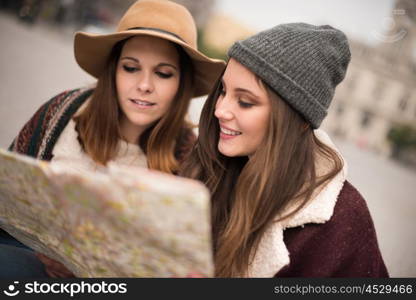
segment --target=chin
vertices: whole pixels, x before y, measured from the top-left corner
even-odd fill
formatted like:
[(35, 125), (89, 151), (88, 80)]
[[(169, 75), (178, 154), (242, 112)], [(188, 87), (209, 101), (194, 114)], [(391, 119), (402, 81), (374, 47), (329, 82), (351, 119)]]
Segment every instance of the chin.
[(239, 154), (234, 151), (231, 150), (233, 149), (229, 149), (219, 146), (218, 145), (218, 149), (221, 154), (228, 157), (233, 157), (240, 156)]
[(149, 120), (145, 119), (142, 117), (138, 118), (133, 118), (129, 119), (130, 122), (136, 126), (141, 127), (148, 127), (152, 125), (155, 121), (156, 120)]
[(236, 150), (227, 148), (225, 147), (221, 147), (219, 144), (218, 147), (218, 151), (223, 155), (227, 157), (248, 157), (252, 156), (255, 152), (241, 151)]

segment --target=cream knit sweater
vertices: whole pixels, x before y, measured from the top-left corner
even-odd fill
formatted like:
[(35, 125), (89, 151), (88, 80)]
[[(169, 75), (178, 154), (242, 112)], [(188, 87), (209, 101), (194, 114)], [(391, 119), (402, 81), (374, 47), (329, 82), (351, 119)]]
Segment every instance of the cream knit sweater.
[[(60, 136), (53, 150), (53, 157), (51, 163), (54, 165), (59, 165), (68, 169), (79, 172), (92, 171), (101, 171), (104, 167), (94, 162), (82, 149), (78, 139), (78, 134), (75, 128), (75, 122), (71, 119)], [(147, 161), (146, 156), (138, 145), (128, 143), (120, 139), (119, 146), (119, 150), (115, 158), (109, 162), (113, 164), (121, 166), (131, 166), (147, 168)]]

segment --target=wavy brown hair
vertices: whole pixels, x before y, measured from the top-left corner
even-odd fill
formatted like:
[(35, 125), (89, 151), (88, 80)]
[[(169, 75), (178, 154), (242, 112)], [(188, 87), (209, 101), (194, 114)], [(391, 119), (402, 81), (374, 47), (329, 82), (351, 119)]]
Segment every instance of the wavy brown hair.
[[(118, 150), (118, 144), (121, 137), (120, 128), (120, 120), (122, 113), (118, 103), (115, 75), (118, 61), (123, 47), (127, 39), (118, 43), (114, 46), (108, 59), (106, 67), (99, 78), (90, 100), (84, 110), (74, 118), (81, 143), (85, 152), (96, 162), (104, 165), (115, 156)], [(139, 145), (146, 154), (149, 168), (173, 174), (178, 168), (178, 161), (175, 155), (178, 145), (177, 141), (193, 126), (184, 120), (193, 94), (193, 69), (191, 60), (181, 47), (174, 44), (179, 54), (180, 74), (180, 81), (177, 93), (174, 98), (168, 111), (162, 118), (140, 135)]]
[[(280, 221), (293, 215), (311, 199), (313, 192), (338, 174), (344, 165), (336, 152), (316, 138), (312, 129), (301, 116), (284, 101), (266, 84), (259, 79), (259, 83), (266, 89), (271, 103), (271, 112), (267, 132), (258, 149), (251, 157), (227, 157), (218, 152), (219, 122), (214, 116), (215, 105), (222, 87), (219, 79), (202, 110), (199, 127), (199, 138), (182, 170), (181, 175), (199, 180), (206, 184), (212, 195), (211, 201), (212, 233), (216, 277), (235, 277), (246, 276), (250, 262), (256, 251), (261, 238), (272, 222)], [(317, 155), (325, 158), (330, 167), (330, 171), (318, 177), (315, 164)], [(294, 200), (296, 209), (287, 212), (288, 206), (292, 207)]]

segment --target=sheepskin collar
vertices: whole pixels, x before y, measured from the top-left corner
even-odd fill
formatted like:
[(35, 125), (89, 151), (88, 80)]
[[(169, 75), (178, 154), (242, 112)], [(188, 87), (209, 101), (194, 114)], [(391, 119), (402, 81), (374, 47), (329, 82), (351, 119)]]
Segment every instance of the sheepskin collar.
[[(249, 266), (248, 277), (272, 277), (280, 270), (290, 262), (289, 253), (283, 238), (283, 233), (286, 228), (291, 228), (301, 226), (310, 223), (314, 223), (318, 224), (327, 222), (333, 214), (334, 208), (339, 194), (347, 177), (347, 164), (343, 158), (344, 165), (343, 169), (323, 188), (318, 191), (312, 196), (313, 200), (293, 216), (280, 222), (276, 222), (266, 231), (261, 240), (259, 246), (251, 264)], [(340, 154), (326, 133), (321, 130), (315, 130), (314, 132), (318, 139), (335, 150)], [(317, 164), (317, 170), (318, 174), (324, 174), (327, 167), (323, 160), (318, 159)], [(291, 206), (287, 209), (291, 212)]]

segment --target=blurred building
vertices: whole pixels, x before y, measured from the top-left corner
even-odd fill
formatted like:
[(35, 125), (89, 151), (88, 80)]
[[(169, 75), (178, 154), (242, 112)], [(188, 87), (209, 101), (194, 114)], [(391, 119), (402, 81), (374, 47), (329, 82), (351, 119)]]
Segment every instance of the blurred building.
[(192, 0), (172, 0), (186, 7), (190, 12), (194, 18), (195, 20), (196, 26), (200, 29), (204, 28), (211, 15), (213, 11), (216, 0), (196, 0), (198, 1)]
[(380, 42), (378, 46), (372, 47), (355, 41), (351, 41), (352, 58), (346, 78), (337, 89), (336, 94), (327, 119), (323, 122), (323, 127), (332, 134), (356, 143), (360, 147), (370, 149), (388, 156), (391, 152), (392, 148), (388, 141), (387, 136), (392, 128), (398, 124), (416, 125), (416, 2), (412, 0), (398, 0), (390, 18), (385, 20), (390, 30), (383, 32), (373, 32)]
[[(104, 30), (113, 31), (121, 17), (136, 0), (97, 0), (93, 1), (77, 0), (0, 0), (0, 9), (8, 10), (14, 13), (23, 21), (33, 24), (39, 20), (61, 26), (75, 26), (77, 30), (81, 29), (84, 30), (86, 26), (92, 25), (98, 28), (102, 26)], [(203, 29), (213, 10), (216, 0), (200, 0), (196, 1), (190, 0), (171, 0), (187, 7), (193, 16), (198, 28)]]

